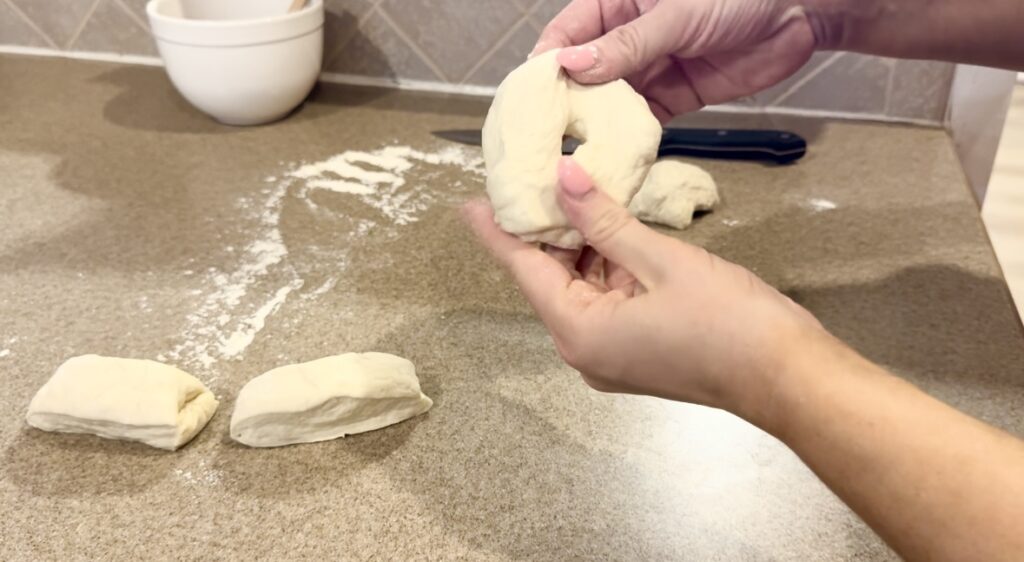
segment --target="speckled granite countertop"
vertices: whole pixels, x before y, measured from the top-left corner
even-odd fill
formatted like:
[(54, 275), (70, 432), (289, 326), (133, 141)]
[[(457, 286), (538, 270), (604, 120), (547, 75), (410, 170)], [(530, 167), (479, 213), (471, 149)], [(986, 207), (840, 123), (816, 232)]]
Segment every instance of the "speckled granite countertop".
[[(187, 107), (171, 89), (160, 69), (0, 56), (0, 435), (0, 559), (256, 558), (565, 560), (888, 559), (894, 555), (781, 444), (733, 416), (699, 407), (592, 392), (561, 364), (543, 330), (511, 285), (461, 226), (454, 207), (482, 190), (481, 177), (462, 163), (437, 165), (415, 160), (390, 200), (340, 193), (283, 178), (297, 163), (322, 160), (340, 152), (403, 145), (435, 156), (447, 146), (429, 135), (432, 129), (478, 126), (486, 109), (485, 101), (325, 86), (292, 118), (272, 126), (246, 129), (223, 128)], [(966, 411), (1019, 435), (1024, 434), (1024, 336), (947, 136), (939, 130), (866, 124), (704, 115), (689, 119), (724, 126), (768, 125), (795, 129), (809, 138), (810, 154), (796, 166), (778, 168), (749, 163), (704, 162), (723, 188), (724, 205), (680, 235), (755, 271), (811, 309), (830, 329), (868, 356)], [(363, 349), (397, 353), (416, 362), (424, 390), (437, 402), (429, 414), (390, 428), (335, 441), (273, 450), (252, 450), (232, 443), (226, 434), (234, 396), (246, 380), (274, 366)], [(48, 434), (28, 428), (22, 418), (32, 394), (67, 356), (84, 353), (166, 359), (205, 380), (223, 402), (215, 418), (194, 442), (176, 454), (92, 437)], [(446, 156), (472, 160), (478, 153), (466, 150)]]

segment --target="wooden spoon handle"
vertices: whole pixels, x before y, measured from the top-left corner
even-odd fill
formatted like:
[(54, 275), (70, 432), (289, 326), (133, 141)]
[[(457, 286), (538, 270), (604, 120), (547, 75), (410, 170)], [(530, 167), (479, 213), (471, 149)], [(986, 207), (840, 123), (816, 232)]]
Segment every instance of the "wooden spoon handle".
[(301, 9), (305, 6), (307, 0), (293, 0), (288, 10), (289, 13), (297, 11)]

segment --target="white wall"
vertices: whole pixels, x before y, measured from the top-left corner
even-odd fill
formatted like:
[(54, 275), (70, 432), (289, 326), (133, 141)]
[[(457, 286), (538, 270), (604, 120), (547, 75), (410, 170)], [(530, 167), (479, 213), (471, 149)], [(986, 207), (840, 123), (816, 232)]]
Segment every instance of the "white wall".
[(969, 183), (977, 196), (979, 202), (983, 201), (991, 173), (1007, 113), (1016, 77), (1015, 72), (969, 65), (956, 65), (949, 101), (948, 111), (949, 125), (957, 152)]

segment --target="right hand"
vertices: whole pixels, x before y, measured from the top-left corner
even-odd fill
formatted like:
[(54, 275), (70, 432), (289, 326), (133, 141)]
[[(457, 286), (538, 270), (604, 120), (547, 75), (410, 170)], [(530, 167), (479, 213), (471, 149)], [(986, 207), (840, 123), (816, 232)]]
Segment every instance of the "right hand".
[(573, 0), (544, 29), (532, 54), (563, 47), (558, 59), (573, 79), (582, 84), (593, 84), (624, 78), (647, 99), (655, 116), (664, 122), (675, 115), (756, 93), (785, 79), (807, 62), (815, 47), (815, 36), (810, 20), (793, 0)]
[(581, 260), (581, 271), (568, 271), (556, 259), (497, 227), (490, 207), (484, 202), (466, 205), (467, 218), (480, 240), (513, 275), (521, 290), (551, 333), (557, 348), (567, 363), (579, 370), (588, 384), (601, 391), (644, 394), (724, 408), (757, 424), (770, 423), (772, 398), (782, 375), (808, 353), (834, 341), (811, 314), (748, 271), (696, 247), (658, 233), (638, 222), (627, 210), (594, 187), (588, 175), (568, 156), (559, 165), (561, 185), (557, 200), (575, 228), (581, 232), (599, 256)]

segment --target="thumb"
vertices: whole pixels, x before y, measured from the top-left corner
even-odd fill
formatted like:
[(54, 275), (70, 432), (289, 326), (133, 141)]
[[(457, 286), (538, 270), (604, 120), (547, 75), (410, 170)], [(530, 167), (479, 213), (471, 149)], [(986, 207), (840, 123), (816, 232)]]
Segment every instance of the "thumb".
[(557, 198), (560, 205), (573, 227), (580, 231), (587, 243), (607, 259), (626, 269), (646, 287), (651, 288), (665, 277), (668, 271), (664, 259), (672, 254), (669, 238), (659, 234), (641, 223), (624, 208), (595, 187), (590, 177), (571, 157), (565, 156), (560, 160), (558, 168), (560, 187)]
[(672, 15), (669, 10), (662, 8), (668, 3), (659, 3), (652, 9), (626, 24), (616, 27), (594, 40), (578, 46), (563, 49), (557, 56), (557, 60), (573, 79), (582, 84), (602, 83), (625, 77), (647, 67), (659, 57), (675, 50), (678, 39), (678, 30), (674, 28)]

